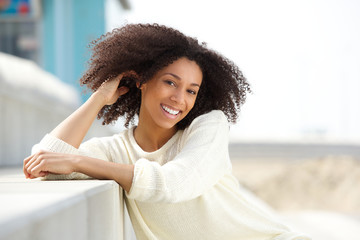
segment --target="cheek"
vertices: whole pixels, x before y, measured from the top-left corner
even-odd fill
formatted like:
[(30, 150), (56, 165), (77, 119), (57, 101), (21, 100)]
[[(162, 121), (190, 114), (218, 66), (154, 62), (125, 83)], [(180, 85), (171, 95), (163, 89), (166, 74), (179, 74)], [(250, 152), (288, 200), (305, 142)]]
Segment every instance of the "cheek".
[(190, 99), (189, 98), (188, 102), (189, 112), (194, 106), (196, 101), (196, 97), (194, 97)]

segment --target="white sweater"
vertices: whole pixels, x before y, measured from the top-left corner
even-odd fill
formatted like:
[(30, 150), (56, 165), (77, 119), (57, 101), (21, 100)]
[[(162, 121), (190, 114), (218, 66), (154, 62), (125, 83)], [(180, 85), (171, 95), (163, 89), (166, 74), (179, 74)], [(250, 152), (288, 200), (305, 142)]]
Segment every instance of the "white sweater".
[[(50, 151), (85, 155), (113, 162), (131, 164), (135, 165), (134, 176), (131, 189), (126, 195), (125, 199), (131, 220), (138, 240), (148, 239), (165, 240), (184, 240), (194, 239), (217, 240), (221, 239), (228, 240), (266, 240), (271, 239), (282, 240), (309, 239), (308, 237), (293, 232), (274, 218), (276, 217), (256, 203), (260, 201), (252, 197), (243, 189), (239, 185), (238, 181), (232, 174), (232, 169), (228, 151), (228, 137), (229, 125), (223, 112), (216, 110), (198, 117), (184, 130), (180, 130), (164, 145), (155, 152), (144, 152), (135, 141), (132, 128), (110, 137), (94, 138), (84, 143), (77, 149), (66, 143), (50, 135), (46, 135), (40, 143), (39, 147)], [(69, 175), (51, 175), (46, 178), (69, 179), (74, 179), (86, 177), (85, 175), (74, 173)]]

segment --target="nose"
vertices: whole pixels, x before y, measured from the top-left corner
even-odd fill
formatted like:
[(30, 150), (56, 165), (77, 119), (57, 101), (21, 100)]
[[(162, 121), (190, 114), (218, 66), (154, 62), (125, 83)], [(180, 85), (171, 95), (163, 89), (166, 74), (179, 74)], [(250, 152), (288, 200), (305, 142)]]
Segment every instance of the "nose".
[(185, 100), (185, 94), (181, 89), (177, 89), (177, 90), (173, 92), (170, 98), (170, 99), (178, 104), (184, 104)]

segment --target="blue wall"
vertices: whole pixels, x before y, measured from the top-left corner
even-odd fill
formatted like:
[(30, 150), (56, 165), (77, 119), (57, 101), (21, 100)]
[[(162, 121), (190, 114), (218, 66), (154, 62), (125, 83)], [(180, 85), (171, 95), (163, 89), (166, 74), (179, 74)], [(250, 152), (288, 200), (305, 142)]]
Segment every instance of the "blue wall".
[[(105, 32), (105, 0), (42, 0), (43, 13), (42, 36), (43, 49), (42, 50), (42, 65), (44, 69), (52, 73), (61, 79), (61, 80), (74, 86), (81, 92), (83, 92), (79, 84), (79, 80), (86, 68), (86, 64), (90, 55), (88, 44)], [(85, 101), (88, 95), (82, 94), (82, 100)]]

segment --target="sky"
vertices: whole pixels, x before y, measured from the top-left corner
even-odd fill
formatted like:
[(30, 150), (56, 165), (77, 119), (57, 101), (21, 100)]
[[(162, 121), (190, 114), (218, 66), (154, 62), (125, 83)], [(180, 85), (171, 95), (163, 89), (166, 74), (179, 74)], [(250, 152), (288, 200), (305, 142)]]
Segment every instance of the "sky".
[(236, 125), (231, 126), (230, 139), (234, 141), (327, 142), (360, 144), (360, 81), (360, 2), (355, 0), (334, 1), (316, 0), (291, 1), (287, 0), (245, 0), (201, 1), (188, 0), (176, 1), (154, 0), (130, 0), (131, 11), (122, 11), (116, 7), (116, 1), (108, 0), (107, 30), (118, 27), (125, 23), (158, 23), (173, 27), (189, 35), (207, 43), (209, 47), (219, 52), (236, 63), (250, 82), (253, 92), (241, 110), (239, 121)]

